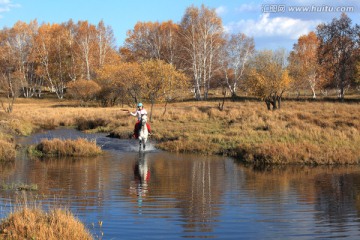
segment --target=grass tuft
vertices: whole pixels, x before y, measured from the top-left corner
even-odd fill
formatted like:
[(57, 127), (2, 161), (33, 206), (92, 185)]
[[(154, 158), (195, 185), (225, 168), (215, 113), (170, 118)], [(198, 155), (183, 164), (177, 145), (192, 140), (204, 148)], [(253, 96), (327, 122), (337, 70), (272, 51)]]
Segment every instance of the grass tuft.
[(37, 145), (29, 148), (28, 153), (32, 156), (40, 157), (45, 156), (55, 156), (59, 157), (68, 156), (76, 157), (87, 156), (95, 156), (101, 154), (102, 152), (101, 148), (93, 141), (89, 141), (85, 139), (80, 138), (75, 140), (67, 139), (69, 140), (62, 140), (57, 138), (52, 140), (44, 139)]
[(0, 239), (33, 239), (44, 240), (67, 239), (81, 239), (85, 240), (89, 239), (93, 239), (89, 232), (79, 220), (75, 218), (69, 210), (59, 209), (54, 209), (49, 212), (45, 212), (39, 208), (33, 207), (34, 208), (25, 207), (10, 214), (7, 218), (2, 220), (0, 224)]
[(3, 140), (0, 139), (0, 163), (3, 162), (11, 162), (15, 160), (16, 153), (15, 149), (15, 145), (14, 144), (7, 141)]

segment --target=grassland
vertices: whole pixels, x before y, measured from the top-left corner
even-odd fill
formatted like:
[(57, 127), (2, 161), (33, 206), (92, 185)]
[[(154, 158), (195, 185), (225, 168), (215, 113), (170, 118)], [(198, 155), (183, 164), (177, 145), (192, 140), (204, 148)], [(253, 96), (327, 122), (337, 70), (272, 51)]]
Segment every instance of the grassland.
[[(166, 112), (163, 105), (155, 105), (152, 120), (153, 139), (157, 141), (157, 146), (162, 149), (175, 152), (187, 152), (210, 155), (217, 154), (231, 156), (245, 162), (254, 163), (285, 164), (357, 164), (360, 159), (360, 124), (360, 103), (312, 102), (283, 101), (282, 109), (275, 111), (267, 111), (263, 102), (252, 101), (234, 102), (226, 101), (223, 112), (219, 110), (216, 102), (185, 102), (168, 104)], [(32, 100), (22, 99), (16, 103), (12, 117), (13, 132), (28, 132), (29, 125), (33, 131), (37, 129), (50, 129), (60, 126), (75, 127), (85, 131), (98, 132), (109, 132), (113, 137), (128, 138), (131, 134), (135, 119), (123, 111), (121, 107), (106, 108), (96, 107), (81, 108), (74, 102), (57, 102), (49, 100)]]

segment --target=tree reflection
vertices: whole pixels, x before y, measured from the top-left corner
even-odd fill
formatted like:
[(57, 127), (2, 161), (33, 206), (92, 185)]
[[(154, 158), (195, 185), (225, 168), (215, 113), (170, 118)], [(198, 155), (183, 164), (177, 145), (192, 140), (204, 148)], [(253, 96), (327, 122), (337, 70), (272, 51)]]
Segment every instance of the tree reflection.
[(0, 163), (0, 177), (1, 177), (0, 179), (4, 181), (4, 179), (5, 179), (12, 174), (15, 170), (15, 162), (6, 162), (4, 163)]
[[(108, 188), (110, 180), (108, 170), (112, 169), (106, 166), (107, 162), (102, 162), (102, 157), (97, 157), (75, 158), (71, 157), (63, 158), (55, 158), (33, 159), (28, 161), (23, 167), (25, 169), (17, 171), (23, 171), (25, 175), (23, 177), (30, 182), (38, 185), (39, 194), (46, 198), (50, 196), (57, 198), (61, 198), (65, 201), (73, 199), (76, 199), (76, 203), (80, 209), (85, 208), (88, 206), (102, 206), (105, 192)], [(71, 204), (69, 203), (63, 202), (58, 204)]]
[(280, 204), (288, 199), (283, 197), (296, 191), (299, 201), (315, 206), (315, 213), (314, 220), (321, 225), (330, 223), (330, 227), (335, 228), (339, 231), (345, 231), (343, 227), (347, 221), (354, 221), (354, 212), (360, 213), (360, 176), (358, 167), (346, 166), (319, 166), (315, 167), (307, 166), (262, 166), (261, 168), (250, 166), (245, 167), (241, 165), (237, 167), (245, 169), (246, 175), (245, 188), (254, 189), (254, 201), (259, 202), (277, 198), (277, 202)]
[(152, 166), (154, 171), (152, 178), (151, 184), (157, 187), (152, 187), (152, 194), (159, 196), (166, 196), (177, 199), (169, 203), (163, 208), (179, 208), (184, 222), (183, 226), (185, 232), (211, 232), (214, 226), (215, 218), (220, 215), (219, 206), (222, 198), (222, 194), (225, 189), (223, 185), (224, 181), (225, 173), (224, 161), (219, 161), (201, 158), (199, 159), (195, 156), (189, 155), (187, 159), (167, 159), (157, 158), (155, 162)]

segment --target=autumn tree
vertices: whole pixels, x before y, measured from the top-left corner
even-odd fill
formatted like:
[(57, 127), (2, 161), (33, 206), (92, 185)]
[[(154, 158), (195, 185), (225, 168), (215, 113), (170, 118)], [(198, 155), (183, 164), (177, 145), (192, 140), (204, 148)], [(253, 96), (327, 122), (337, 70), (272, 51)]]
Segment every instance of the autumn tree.
[(6, 37), (2, 39), (4, 46), (8, 50), (3, 53), (8, 54), (7, 58), (13, 60), (12, 65), (15, 74), (17, 75), (20, 82), (21, 92), (24, 97), (32, 97), (40, 87), (41, 81), (35, 74), (35, 70), (36, 64), (31, 60), (33, 49), (34, 41), (34, 37), (37, 32), (38, 25), (36, 20), (29, 23), (29, 24), (19, 21), (15, 23), (11, 29), (4, 29), (3, 33)]
[(19, 77), (19, 72), (15, 70), (14, 58), (11, 57), (9, 46), (3, 41), (6, 36), (5, 32), (3, 30), (0, 34), (0, 91), (5, 94), (5, 98), (0, 98), (0, 103), (3, 110), (8, 113), (12, 112), (15, 99), (19, 96), (21, 87)]
[(162, 44), (163, 46), (160, 59), (166, 62), (167, 63), (172, 64), (178, 68), (176, 69), (182, 69), (182, 65), (181, 61), (180, 50), (181, 43), (179, 37), (179, 25), (174, 23), (171, 20), (166, 22), (162, 22), (160, 26), (160, 31), (163, 37)]
[(192, 77), (194, 84), (195, 96), (197, 100), (207, 99), (211, 81), (217, 68), (217, 61), (219, 57), (220, 48), (223, 42), (222, 36), (223, 32), (223, 28), (221, 18), (218, 17), (214, 9), (209, 9), (203, 5), (199, 8), (192, 6), (187, 8), (180, 24), (180, 28), (179, 32), (181, 40), (182, 51), (183, 51), (182, 57), (185, 61), (187, 71)]
[(77, 29), (75, 38), (78, 46), (79, 52), (80, 55), (82, 60), (84, 72), (85, 74), (84, 78), (88, 80), (90, 80), (93, 72), (92, 66), (93, 67), (95, 60), (95, 54), (94, 54), (96, 47), (96, 33), (97, 35), (96, 27), (88, 22), (89, 21), (79, 21), (77, 25)]
[(66, 30), (63, 25), (55, 24), (44, 24), (39, 27), (38, 33), (35, 38), (35, 54), (34, 59), (39, 63), (36, 72), (38, 75), (46, 80), (51, 88), (52, 91), (54, 91), (59, 99), (63, 98), (65, 93), (66, 83), (71, 80), (67, 71), (65, 62), (68, 58), (68, 55), (66, 51), (67, 47), (68, 36)]
[(242, 33), (238, 33), (227, 36), (226, 41), (222, 48), (220, 59), (221, 72), (225, 81), (225, 85), (229, 90), (232, 97), (236, 97), (238, 88), (241, 81), (244, 76), (244, 72), (247, 65), (246, 65), (249, 60), (253, 54), (255, 46), (253, 38), (249, 37)]
[(309, 34), (301, 36), (296, 44), (294, 44), (293, 49), (290, 54), (289, 59), (289, 73), (294, 81), (293, 84), (299, 92), (300, 88), (310, 88), (313, 94), (313, 98), (316, 98), (316, 89), (320, 87), (323, 83), (320, 72), (320, 65), (318, 64), (317, 53), (319, 45), (319, 40), (314, 32), (310, 32)]
[(141, 61), (155, 58), (156, 59), (160, 59), (160, 54), (162, 46), (162, 37), (160, 33), (160, 22), (137, 22), (133, 30), (129, 30), (127, 34), (127, 38), (126, 38), (124, 47), (130, 51), (133, 56), (131, 57), (137, 61)]
[(172, 21), (162, 22), (163, 23), (155, 22), (137, 22), (133, 30), (128, 31), (124, 46), (120, 50), (120, 52), (124, 58), (128, 61), (140, 61), (138, 62), (154, 59), (164, 60), (165, 62), (173, 64), (176, 62), (177, 52), (179, 51), (177, 38), (178, 36), (178, 25), (173, 23)]
[(78, 99), (82, 101), (82, 105), (83, 104), (95, 99), (99, 92), (100, 92), (101, 88), (95, 81), (89, 80), (85, 80), (79, 79), (81, 80), (74, 81), (67, 84), (67, 88), (69, 95), (71, 95), (74, 99)]
[(358, 60), (357, 61), (355, 67), (355, 81), (356, 87), (359, 91), (360, 89), (360, 59)]
[(143, 74), (141, 68), (139, 64), (135, 62), (125, 63), (127, 62), (118, 62), (114, 64), (107, 64), (97, 71), (97, 77), (96, 81), (101, 87), (99, 97), (105, 107), (107, 105), (113, 106), (119, 99), (123, 103), (139, 102), (144, 94), (144, 90), (146, 82), (147, 82), (146, 78)]
[(5, 94), (6, 100), (0, 97), (0, 104), (4, 111), (8, 113), (12, 112), (14, 101), (18, 94), (15, 92), (21, 87), (17, 83), (16, 79), (12, 79), (12, 75), (15, 70), (14, 66), (15, 64), (15, 60), (12, 56), (11, 48), (7, 42), (9, 30), (5, 28), (0, 32), (0, 91)]
[(153, 107), (155, 102), (168, 102), (176, 99), (181, 96), (184, 90), (188, 90), (188, 80), (185, 74), (177, 70), (172, 64), (168, 64), (161, 60), (150, 60), (142, 63), (141, 66), (142, 71), (146, 77), (147, 82), (144, 89), (146, 96), (151, 102), (151, 106), (150, 121), (152, 117)]
[(82, 62), (79, 47), (76, 41), (77, 28), (77, 24), (75, 24), (70, 18), (70, 20), (66, 22), (61, 24), (63, 26), (65, 33), (64, 32), (65, 38), (65, 44), (63, 50), (64, 51), (66, 52), (67, 56), (64, 60), (63, 67), (71, 81), (75, 81), (83, 75), (81, 66), (83, 65)]
[(110, 26), (106, 26), (104, 22), (101, 20), (98, 24), (96, 28), (96, 39), (98, 56), (97, 59), (98, 59), (97, 64), (97, 68), (101, 68), (103, 65), (107, 63), (107, 58), (109, 58), (115, 48), (115, 40), (112, 28)]
[(249, 70), (247, 74), (245, 83), (252, 93), (257, 96), (261, 97), (265, 102), (269, 111), (271, 108), (274, 110), (281, 107), (281, 102), (283, 94), (288, 88), (291, 82), (291, 79), (285, 65), (286, 55), (284, 50), (270, 51), (272, 50), (262, 50), (264, 51), (257, 52), (251, 61)]
[(339, 19), (334, 18), (331, 23), (325, 24), (320, 24), (317, 28), (317, 35), (320, 41), (318, 55), (318, 59), (319, 63), (323, 69), (325, 76), (329, 81), (327, 85), (339, 89), (339, 98), (344, 99), (345, 91), (346, 87), (350, 86), (353, 84), (355, 69), (355, 62), (358, 52), (360, 32), (360, 29), (358, 25), (352, 26), (352, 21), (344, 12)]

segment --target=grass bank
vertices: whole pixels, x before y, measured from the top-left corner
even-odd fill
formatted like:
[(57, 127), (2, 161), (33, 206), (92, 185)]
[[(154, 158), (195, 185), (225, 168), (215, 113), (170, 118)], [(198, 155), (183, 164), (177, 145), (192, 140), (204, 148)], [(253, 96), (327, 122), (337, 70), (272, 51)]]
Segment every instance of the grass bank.
[(12, 115), (2, 112), (0, 112), (0, 163), (9, 162), (14, 162), (16, 155), (14, 136), (19, 135), (29, 135), (33, 130), (33, 125), (28, 121), (20, 117)]
[[(356, 103), (289, 101), (284, 101), (281, 110), (273, 111), (267, 111), (263, 102), (225, 102), (224, 111), (219, 111), (217, 101), (212, 102), (188, 102), (168, 104), (165, 112), (164, 105), (155, 105), (153, 113), (152, 129), (154, 134), (150, 138), (157, 140), (157, 147), (168, 151), (179, 152), (187, 152), (210, 155), (219, 154), (235, 157), (245, 162), (254, 163), (285, 164), (357, 164), (360, 159), (360, 117), (358, 113), (360, 109), (360, 104)], [(76, 127), (83, 130), (95, 132), (110, 132), (113, 137), (127, 138), (131, 135), (136, 118), (130, 116), (119, 107), (107, 108), (94, 107), (90, 108), (81, 108), (73, 102), (63, 102), (59, 103), (52, 100), (33, 100), (23, 99), (15, 105), (13, 117), (26, 122), (38, 128), (53, 128), (59, 126)], [(151, 106), (144, 104), (148, 111)]]
[(25, 207), (12, 213), (5, 219), (1, 220), (0, 227), (0, 239), (36, 239), (40, 240), (75, 239), (93, 239), (90, 233), (78, 219), (76, 219), (70, 211), (62, 209), (54, 209), (49, 212), (47, 212), (35, 207)]

